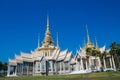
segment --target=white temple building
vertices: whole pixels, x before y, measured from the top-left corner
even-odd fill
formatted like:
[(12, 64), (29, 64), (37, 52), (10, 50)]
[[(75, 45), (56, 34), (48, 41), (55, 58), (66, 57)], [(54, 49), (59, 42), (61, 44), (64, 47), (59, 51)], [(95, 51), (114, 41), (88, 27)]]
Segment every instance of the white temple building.
[[(76, 53), (75, 57), (74, 57), (72, 52), (68, 52), (68, 50), (61, 50), (58, 43), (58, 36), (57, 39), (57, 45), (55, 46), (52, 39), (50, 31), (49, 20), (49, 18), (47, 18), (47, 23), (46, 27), (47, 27), (45, 34), (44, 40), (43, 41), (41, 46), (39, 42), (39, 37), (38, 40), (38, 46), (35, 50), (28, 53), (21, 52), (20, 55), (15, 55), (15, 58), (13, 59), (9, 59), (8, 63), (8, 67), (7, 76), (25, 76), (31, 75), (35, 76), (42, 75), (46, 75), (63, 74), (71, 74), (84, 73), (88, 73), (94, 71), (100, 71), (102, 67), (104, 70), (111, 69), (115, 69), (115, 65), (113, 57), (109, 56), (105, 59), (106, 58), (101, 59), (99, 56), (93, 55), (89, 55), (86, 50), (88, 48), (97, 50), (101, 52), (102, 53), (107, 50), (106, 49), (104, 45), (102, 48), (99, 48), (96, 42), (96, 46), (94, 46), (90, 40), (89, 34), (87, 29), (87, 36), (88, 40), (87, 44), (83, 47), (76, 51)], [(11, 68), (12, 66), (12, 70)]]

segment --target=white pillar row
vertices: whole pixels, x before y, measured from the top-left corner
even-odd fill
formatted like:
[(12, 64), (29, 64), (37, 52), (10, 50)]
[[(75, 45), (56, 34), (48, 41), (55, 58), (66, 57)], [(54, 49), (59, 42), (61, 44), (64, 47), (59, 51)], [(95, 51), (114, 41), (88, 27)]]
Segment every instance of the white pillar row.
[(114, 58), (113, 56), (112, 56), (113, 68), (116, 69)]
[(112, 70), (112, 64), (111, 57), (109, 57), (110, 62), (110, 66)]

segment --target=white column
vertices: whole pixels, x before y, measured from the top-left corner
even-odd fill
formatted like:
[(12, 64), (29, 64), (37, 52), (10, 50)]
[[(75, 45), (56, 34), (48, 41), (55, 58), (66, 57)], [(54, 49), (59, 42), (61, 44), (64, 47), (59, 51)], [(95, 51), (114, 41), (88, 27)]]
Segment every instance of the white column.
[(109, 59), (110, 61), (110, 66), (112, 70), (112, 65), (111, 56)]
[(99, 70), (101, 68), (101, 64), (100, 57), (98, 57), (99, 66)]
[(42, 65), (43, 65), (40, 61), (40, 72), (42, 72)]
[(93, 62), (95, 70), (97, 70), (97, 60), (95, 56), (95, 59), (92, 60), (96, 62), (95, 63)]
[(83, 70), (83, 61), (81, 57), (81, 70)]
[(27, 67), (27, 77), (29, 72), (28, 71), (28, 64)]
[(61, 61), (60, 63), (60, 75), (61, 73)]
[(116, 70), (115, 62), (114, 61), (114, 57), (112, 55), (112, 60), (114, 69)]
[(77, 62), (76, 67), (76, 71), (79, 71), (79, 62)]
[(80, 60), (78, 60), (76, 66), (76, 71), (80, 71)]
[(106, 70), (106, 63), (105, 58), (103, 58), (104, 67)]
[(10, 76), (10, 67), (8, 62), (8, 65), (7, 76)]
[(70, 73), (71, 71), (71, 66), (69, 61), (68, 63), (68, 69)]
[(47, 61), (45, 61), (44, 65), (44, 69), (45, 73), (46, 71), (47, 63), (46, 65)]
[(55, 64), (57, 64), (55, 60), (54, 66), (55, 74), (57, 73), (57, 65)]
[(86, 70), (88, 70), (88, 66), (87, 61), (86, 59)]
[(91, 61), (89, 56), (89, 70), (91, 70)]
[(33, 63), (33, 76), (34, 74), (34, 61)]
[(17, 64), (15, 67), (15, 77), (17, 73)]
[(23, 63), (22, 66), (22, 74), (20, 75), (23, 75)]
[(66, 65), (65, 67), (65, 62), (63, 60), (63, 71), (65, 75), (66, 70), (65, 69)]
[(53, 74), (53, 61), (51, 61), (51, 70)]

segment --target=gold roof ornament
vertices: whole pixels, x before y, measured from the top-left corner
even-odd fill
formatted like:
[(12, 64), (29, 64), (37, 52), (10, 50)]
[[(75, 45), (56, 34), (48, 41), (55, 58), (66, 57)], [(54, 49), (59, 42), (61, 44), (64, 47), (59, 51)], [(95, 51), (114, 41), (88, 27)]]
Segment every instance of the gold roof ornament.
[(95, 48), (97, 49), (95, 50), (99, 50), (99, 48), (96, 37), (95, 36), (96, 46)]
[(45, 47), (47, 47), (54, 46), (53, 42), (50, 31), (49, 24), (49, 16), (47, 16), (47, 23), (46, 27), (47, 27), (45, 35), (42, 46)]
[(90, 37), (88, 31), (87, 25), (86, 25), (87, 37), (88, 41), (87, 42), (87, 47), (91, 48), (95, 47), (94, 46), (90, 40)]

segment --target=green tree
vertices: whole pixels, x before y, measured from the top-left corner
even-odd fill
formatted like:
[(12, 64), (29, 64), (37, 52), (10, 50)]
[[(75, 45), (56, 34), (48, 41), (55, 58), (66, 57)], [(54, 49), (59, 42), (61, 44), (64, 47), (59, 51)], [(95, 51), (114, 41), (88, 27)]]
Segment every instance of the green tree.
[(86, 48), (86, 52), (87, 56), (92, 56), (92, 49), (90, 48)]
[(3, 65), (4, 74), (6, 75), (7, 68), (7, 64), (6, 61)]
[[(89, 57), (92, 56), (92, 49), (90, 48), (86, 48), (86, 52), (87, 56), (86, 55), (87, 60), (86, 58), (87, 62), (89, 62)], [(91, 67), (91, 66), (90, 65), (90, 67)]]
[(0, 60), (0, 72), (3, 68), (3, 64)]
[(120, 47), (116, 42), (112, 42), (114, 43), (111, 43), (110, 48), (110, 55), (114, 57), (114, 58), (117, 68), (120, 68), (120, 66), (119, 56), (120, 52), (119, 54), (120, 48)]
[[(104, 65), (104, 68), (108, 62), (106, 62), (107, 55), (109, 55), (109, 53), (107, 51), (105, 51), (103, 53), (101, 53), (101, 58), (102, 60), (101, 61), (102, 61), (102, 65)], [(105, 63), (104, 63), (104, 59), (105, 59)], [(105, 64), (105, 65), (104, 64)]]
[(98, 50), (95, 49), (97, 48), (93, 48), (92, 51), (92, 56), (96, 57), (95, 58), (95, 61), (94, 63), (96, 68), (98, 69), (97, 66), (97, 59), (96, 58), (99, 57), (100, 57), (100, 51)]
[[(120, 44), (117, 44), (117, 54), (119, 62), (119, 66), (120, 64)], [(119, 67), (120, 69), (120, 66)]]

